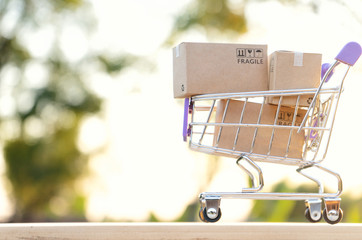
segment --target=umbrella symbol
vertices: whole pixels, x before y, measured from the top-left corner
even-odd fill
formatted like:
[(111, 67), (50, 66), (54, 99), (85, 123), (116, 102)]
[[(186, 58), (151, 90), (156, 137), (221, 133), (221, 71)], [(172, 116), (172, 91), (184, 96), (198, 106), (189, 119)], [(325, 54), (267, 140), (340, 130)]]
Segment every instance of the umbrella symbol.
[(258, 49), (254, 52), (256, 52), (255, 55), (255, 57), (262, 57), (262, 50), (260, 49)]

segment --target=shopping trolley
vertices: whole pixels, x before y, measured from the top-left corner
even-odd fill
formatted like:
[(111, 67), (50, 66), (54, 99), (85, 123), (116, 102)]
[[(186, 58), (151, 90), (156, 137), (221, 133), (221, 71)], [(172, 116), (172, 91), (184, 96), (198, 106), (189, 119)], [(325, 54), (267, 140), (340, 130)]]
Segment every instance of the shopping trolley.
[[(341, 94), (343, 90), (343, 84), (349, 69), (357, 61), (361, 54), (361, 48), (358, 43), (350, 42), (343, 47), (332, 64), (323, 64), (320, 84), (318, 88), (307, 89), (276, 90), (251, 92), (207, 94), (194, 96), (189, 99), (185, 99), (185, 106), (183, 136), (186, 142), (189, 137), (189, 147), (194, 150), (211, 154), (236, 158), (236, 164), (250, 176), (251, 185), (240, 192), (202, 192), (199, 197), (201, 207), (199, 214), (201, 220), (205, 222), (217, 222), (221, 216), (220, 203), (222, 199), (253, 199), (276, 200), (304, 200), (306, 205), (305, 216), (310, 222), (317, 222), (324, 218), (327, 223), (334, 224), (340, 222), (343, 216), (343, 212), (340, 207), (340, 196), (342, 192), (342, 180), (339, 174), (321, 165), (326, 156), (335, 119), (336, 112)], [(319, 190), (314, 193), (305, 193), (263, 192), (264, 181), (262, 169), (255, 162), (265, 162), (296, 166), (296, 171), (316, 184)], [(337, 180), (336, 192), (326, 192), (320, 179), (310, 174), (305, 169), (316, 169)], [(301, 105), (301, 100), (307, 98), (310, 106)], [(277, 104), (268, 104), (270, 99), (277, 99)], [(324, 202), (325, 209), (322, 210), (322, 198)], [(336, 84), (332, 87), (333, 80)], [(288, 105), (284, 104), (288, 99)]]

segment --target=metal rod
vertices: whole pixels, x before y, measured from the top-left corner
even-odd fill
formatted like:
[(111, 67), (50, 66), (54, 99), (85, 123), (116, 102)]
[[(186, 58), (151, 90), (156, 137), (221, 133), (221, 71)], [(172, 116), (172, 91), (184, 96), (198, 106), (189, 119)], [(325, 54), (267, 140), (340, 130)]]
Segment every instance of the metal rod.
[(250, 151), (251, 154), (253, 151), (253, 150), (255, 143), (256, 137), (258, 132), (258, 128), (260, 124), (261, 117), (263, 110), (266, 99), (265, 96), (261, 106), (257, 122), (256, 126), (257, 124), (257, 126), (255, 130), (251, 146)]
[(205, 198), (217, 196), (218, 197), (226, 199), (245, 199), (268, 200), (304, 200), (320, 198), (334, 198), (340, 196), (333, 193), (325, 193), (321, 194), (317, 193), (294, 193), (266, 192), (255, 192), (251, 193), (235, 192), (205, 192), (200, 194), (201, 197)]
[(206, 152), (204, 153), (219, 155), (231, 157), (238, 157), (241, 155), (252, 155), (254, 160), (254, 161), (265, 162), (281, 164), (288, 165), (301, 165), (304, 161), (300, 158), (289, 158), (291, 157), (286, 158), (281, 156), (268, 156), (264, 154), (259, 154), (255, 153), (249, 154), (251, 153), (247, 152), (232, 150), (224, 148), (209, 146), (204, 145), (195, 143), (191, 143), (189, 148), (202, 152)]
[[(349, 64), (347, 68), (347, 69), (343, 77), (341, 84), (339, 88), (339, 91), (336, 104), (335, 107), (335, 111), (334, 111), (331, 125), (330, 129), (330, 135), (331, 135), (335, 120), (336, 112), (336, 111), (338, 108), (340, 98), (342, 90), (343, 90), (344, 81), (346, 77), (351, 66)], [(325, 150), (325, 152), (323, 158), (324, 159), (327, 153), (329, 145), (330, 139), (330, 137), (329, 136)]]
[[(335, 96), (335, 94), (332, 94), (329, 98), (325, 103), (328, 104), (326, 108), (323, 112), (324, 116), (325, 115), (323, 120), (324, 122), (323, 127), (326, 127), (330, 114), (331, 108), (332, 108)], [(325, 156), (319, 160), (316, 160), (316, 159), (318, 155), (319, 150), (322, 144), (322, 142), (321, 141), (318, 145), (316, 152), (314, 155), (313, 161), (317, 163), (318, 163), (322, 162)], [(320, 135), (320, 139), (324, 139), (323, 138), (325, 131), (322, 131)], [(328, 139), (329, 139), (331, 131), (329, 131), (329, 134)], [(335, 114), (335, 110), (337, 109), (334, 109), (334, 113), (332, 114)]]
[[(277, 125), (277, 122), (278, 118), (281, 105), (281, 104), (283, 97), (284, 96), (280, 96), (278, 106), (275, 117), (274, 121), (274, 125)], [(272, 146), (272, 143), (274, 138), (275, 128), (272, 128), (272, 132), (269, 144), (268, 152), (267, 155), (271, 155), (270, 154)]]
[[(311, 95), (316, 93), (317, 88), (310, 88), (308, 89), (299, 89), (277, 90), (262, 91), (254, 92), (245, 92), (229, 93), (207, 94), (200, 95), (194, 96), (193, 95), (192, 100), (196, 101), (201, 100), (211, 100), (226, 99), (230, 98), (233, 99), (240, 98), (244, 98), (249, 97), (247, 98), (262, 97), (277, 97), (282, 95), (285, 96)], [(320, 93), (329, 93), (338, 92), (339, 88), (325, 88), (320, 90)]]
[[(209, 123), (210, 119), (215, 103), (216, 100), (214, 100), (210, 109), (207, 120), (207, 123)], [(204, 128), (201, 136), (199, 140), (199, 144), (201, 144), (201, 142), (204, 136), (206, 129), (208, 125), (204, 125)]]
[[(298, 111), (299, 104), (300, 98), (300, 96), (298, 96), (296, 102), (295, 109), (292, 122), (292, 126), (295, 126), (296, 119)], [(291, 141), (291, 139), (293, 133), (293, 129), (290, 129), (290, 133), (289, 134), (287, 146), (286, 151), (285, 157), (289, 156), (288, 155)]]
[[(323, 121), (322, 122), (322, 127), (326, 127), (330, 114), (331, 108), (333, 104), (333, 99), (334, 101), (335, 94), (333, 94), (322, 104), (323, 106), (323, 110), (321, 115), (319, 116), (320, 120), (319, 122)], [(313, 162), (318, 163), (324, 160), (322, 159), (317, 161), (317, 159), (320, 147), (322, 144), (322, 142), (325, 131), (320, 132), (322, 133), (317, 133), (317, 134), (315, 138), (318, 138), (314, 140), (319, 141), (318, 145), (317, 143), (317, 148), (315, 151), (313, 159)], [(310, 137), (309, 135), (308, 138)]]
[(312, 102), (309, 107), (305, 116), (301, 124), (299, 129), (298, 130), (298, 134), (304, 126), (308, 117), (308, 115), (312, 107), (314, 108), (315, 102), (316, 104), (317, 97), (320, 92), (322, 87), (325, 82), (325, 81), (334, 68), (340, 63), (336, 60), (330, 68), (329, 68), (321, 81), (321, 82), (313, 98)]
[[(224, 123), (224, 122), (228, 108), (230, 100), (229, 98), (226, 103), (226, 104), (222, 118), (222, 123)], [(219, 142), (223, 126), (220, 126), (219, 129), (219, 131), (217, 139), (215, 146), (217, 147)]]
[[(256, 124), (236, 123), (211, 123), (197, 122), (193, 122), (195, 123), (190, 123), (191, 126), (199, 126), (197, 125), (206, 126), (221, 126), (226, 127), (224, 126), (231, 127), (253, 127), (258, 128), (256, 127), (263, 128), (271, 128), (290, 129), (297, 129), (300, 127), (298, 126), (292, 126), (282, 125), (262, 124)], [(330, 128), (320, 127), (311, 127), (307, 126), (309, 127), (304, 127), (304, 129), (308, 129), (322, 131), (326, 131), (330, 130)]]
[[(264, 183), (263, 174), (261, 169), (256, 163), (246, 156), (244, 155), (242, 155), (237, 161), (238, 166), (242, 167), (248, 173), (251, 178), (253, 182), (253, 187), (251, 188), (245, 188), (241, 191), (246, 192), (256, 192), (260, 191), (264, 187)], [(240, 163), (241, 160), (243, 160), (249, 164), (253, 169), (257, 171), (259, 180), (258, 187), (255, 187), (254, 181), (255, 177), (252, 175), (250, 171), (249, 171), (243, 166)]]
[(319, 189), (319, 194), (322, 194), (324, 192), (324, 188), (323, 185), (318, 179), (314, 178), (307, 174), (303, 172), (302, 171), (311, 167), (313, 167), (313, 165), (309, 166), (304, 166), (297, 169), (296, 171), (303, 176), (311, 180), (317, 184)]
[[(243, 120), (245, 110), (248, 100), (248, 98), (246, 98), (244, 103), (240, 118), (239, 123), (241, 124)], [(237, 129), (236, 135), (234, 141), (233, 148), (231, 149), (235, 150), (238, 139), (238, 138), (240, 131), (240, 125)]]

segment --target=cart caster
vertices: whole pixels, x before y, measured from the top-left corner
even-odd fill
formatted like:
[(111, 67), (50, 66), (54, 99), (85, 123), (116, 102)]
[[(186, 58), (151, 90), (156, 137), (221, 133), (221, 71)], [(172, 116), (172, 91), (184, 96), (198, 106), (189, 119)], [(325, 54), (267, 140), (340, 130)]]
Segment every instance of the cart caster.
[(305, 214), (306, 219), (311, 222), (319, 222), (322, 218), (322, 200), (320, 199), (309, 199), (311, 200), (306, 200), (305, 203), (306, 207)]
[(325, 206), (326, 206), (323, 212), (323, 216), (326, 222), (330, 224), (336, 224), (340, 222), (342, 220), (343, 216), (343, 212), (340, 208), (340, 203), (341, 199), (339, 198), (326, 198), (325, 201)]
[(314, 223), (319, 222), (322, 218), (322, 212), (321, 212), (318, 214), (312, 214), (313, 216), (312, 218), (310, 210), (311, 209), (307, 208), (305, 210), (305, 216), (308, 221)]
[(200, 208), (199, 213), (199, 217), (201, 221), (206, 222), (207, 222), (205, 218), (204, 209), (202, 208)]
[(221, 213), (220, 206), (221, 198), (218, 196), (207, 196), (205, 197), (202, 193), (200, 196), (200, 201), (201, 207), (199, 212), (199, 216), (202, 221), (205, 222), (217, 222), (221, 217)]
[(199, 216), (202, 221), (205, 222), (216, 222), (220, 219), (222, 214), (220, 209), (217, 210), (213, 208), (206, 210), (206, 208), (202, 209), (202, 207), (199, 212)]
[(337, 210), (339, 211), (334, 210), (330, 210), (327, 214), (327, 210), (325, 209), (324, 208), (323, 215), (324, 219), (327, 223), (331, 224), (335, 224), (339, 223), (342, 219), (343, 217), (343, 213), (342, 209)]

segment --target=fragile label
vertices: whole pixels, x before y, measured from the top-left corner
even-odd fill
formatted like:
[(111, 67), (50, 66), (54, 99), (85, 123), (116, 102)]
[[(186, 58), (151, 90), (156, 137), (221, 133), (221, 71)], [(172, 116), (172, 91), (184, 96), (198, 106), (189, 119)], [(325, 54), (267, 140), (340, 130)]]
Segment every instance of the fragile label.
[[(294, 114), (294, 112), (282, 111), (280, 111), (278, 117), (278, 123), (276, 124), (280, 125), (291, 126), (293, 122)], [(296, 117), (295, 122), (295, 126), (299, 126), (302, 120), (302, 116), (299, 114), (298, 114), (294, 117)]]
[(262, 48), (237, 48), (236, 51), (237, 63), (240, 64), (263, 64), (263, 57), (264, 53)]

